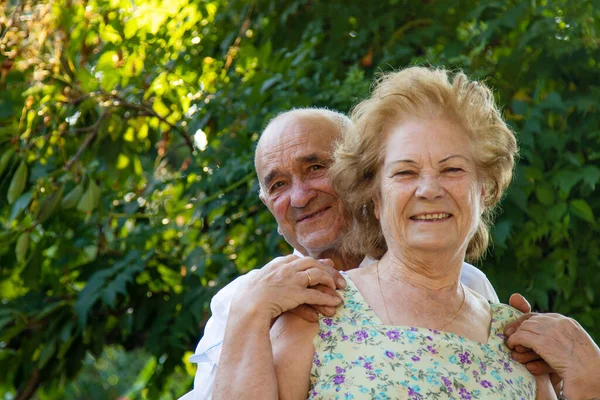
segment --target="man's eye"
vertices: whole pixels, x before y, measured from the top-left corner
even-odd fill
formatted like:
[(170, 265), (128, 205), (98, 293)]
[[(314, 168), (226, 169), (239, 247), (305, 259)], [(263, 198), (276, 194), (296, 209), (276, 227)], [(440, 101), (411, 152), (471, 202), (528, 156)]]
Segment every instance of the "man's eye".
[(312, 165), (308, 168), (310, 172), (320, 170), (324, 168), (326, 168), (322, 165)]
[(457, 167), (453, 167), (451, 168), (447, 168), (443, 171), (446, 172), (453, 173), (465, 171), (461, 168)]
[(280, 181), (277, 182), (276, 182), (270, 187), (270, 191), (273, 191), (278, 189), (283, 186), (284, 186), (284, 182)]

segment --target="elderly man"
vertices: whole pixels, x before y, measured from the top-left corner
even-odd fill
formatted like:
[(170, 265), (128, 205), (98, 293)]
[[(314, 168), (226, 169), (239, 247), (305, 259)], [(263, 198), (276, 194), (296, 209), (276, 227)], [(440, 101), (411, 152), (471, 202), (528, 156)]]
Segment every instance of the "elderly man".
[[(253, 304), (273, 304), (272, 316), (278, 315), (277, 305), (285, 298), (290, 308), (297, 305), (295, 312), (310, 322), (318, 319), (317, 311), (327, 315), (334, 315), (336, 302), (334, 287), (344, 287), (345, 283), (336, 270), (348, 270), (369, 262), (360, 255), (340, 254), (339, 245), (345, 226), (342, 201), (333, 190), (328, 180), (328, 169), (335, 143), (351, 123), (345, 115), (324, 109), (297, 109), (279, 115), (270, 122), (262, 134), (256, 149), (255, 165), (260, 185), (260, 198), (278, 222), (278, 231), (295, 250), (294, 255), (277, 258), (262, 268), (237, 279), (220, 291), (211, 302), (212, 316), (205, 328), (205, 333), (190, 361), (198, 364), (193, 390), (181, 399), (190, 400), (210, 399), (218, 367), (222, 370), (219, 377), (221, 394), (228, 398), (235, 394), (222, 387), (231, 379), (251, 373), (255, 382), (260, 382), (261, 373), (270, 369), (250, 362), (258, 357), (271, 358), (265, 352), (270, 351), (268, 326), (253, 326)], [(491, 301), (498, 302), (498, 297), (484, 274), (474, 266), (464, 263), (460, 281)], [(230, 310), (233, 295), (244, 297), (243, 307)], [(245, 390), (238, 386), (239, 394)]]

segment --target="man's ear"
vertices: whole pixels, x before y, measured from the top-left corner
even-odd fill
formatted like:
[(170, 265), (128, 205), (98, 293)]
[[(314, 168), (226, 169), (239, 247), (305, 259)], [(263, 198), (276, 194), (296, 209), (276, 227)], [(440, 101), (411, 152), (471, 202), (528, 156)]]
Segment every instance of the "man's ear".
[(267, 205), (266, 202), (265, 198), (262, 188), (262, 186), (259, 193), (259, 197), (262, 202), (265, 206)]

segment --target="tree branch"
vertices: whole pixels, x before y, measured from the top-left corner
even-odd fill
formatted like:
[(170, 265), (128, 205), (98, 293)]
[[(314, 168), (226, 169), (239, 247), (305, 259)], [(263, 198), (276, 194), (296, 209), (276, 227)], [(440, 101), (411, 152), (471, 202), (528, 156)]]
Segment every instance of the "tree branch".
[(17, 393), (15, 400), (28, 400), (32, 398), (35, 393), (38, 389), (40, 384), (40, 374), (38, 369), (34, 368), (25, 386), (22, 390)]

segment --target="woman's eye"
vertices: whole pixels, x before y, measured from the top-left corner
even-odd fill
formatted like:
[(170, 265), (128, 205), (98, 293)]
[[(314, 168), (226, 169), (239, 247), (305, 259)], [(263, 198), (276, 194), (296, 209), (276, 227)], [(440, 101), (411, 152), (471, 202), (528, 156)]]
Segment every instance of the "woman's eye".
[(324, 166), (322, 165), (312, 165), (309, 167), (309, 171), (311, 171), (311, 172), (319, 170), (324, 168)]
[(394, 174), (394, 176), (407, 176), (414, 175), (415, 173), (415, 171), (409, 170), (402, 170), (404, 171), (399, 171)]
[(462, 168), (454, 167), (452, 168), (447, 168), (446, 167), (445, 172), (455, 173), (453, 172), (462, 172), (463, 170)]

